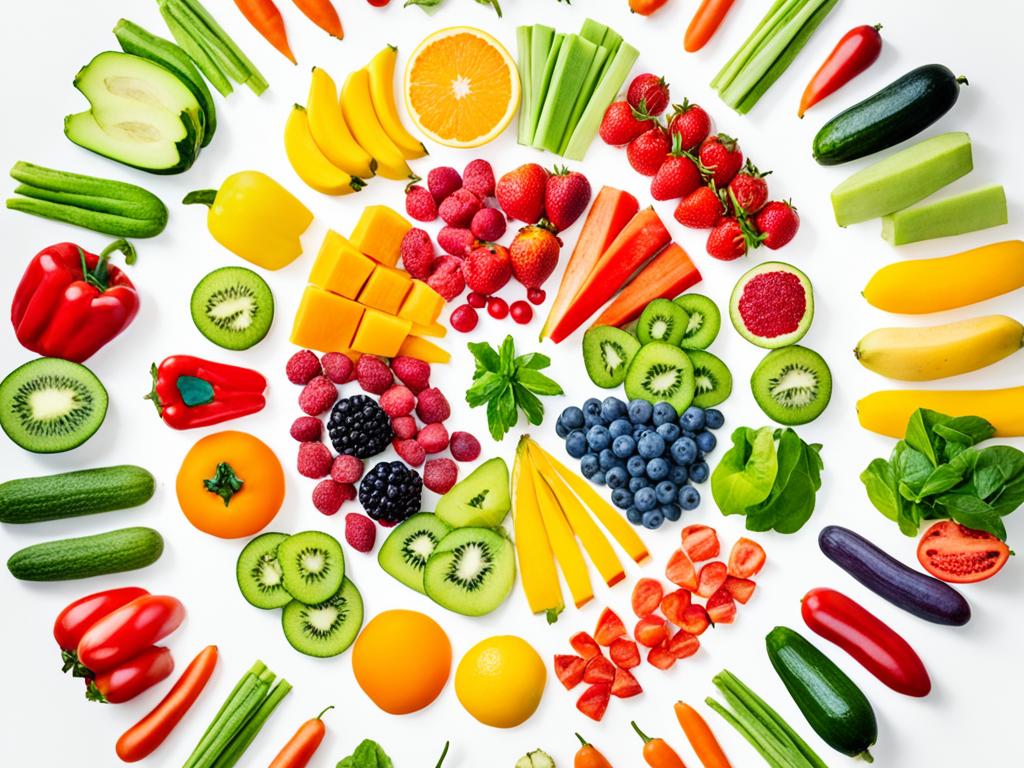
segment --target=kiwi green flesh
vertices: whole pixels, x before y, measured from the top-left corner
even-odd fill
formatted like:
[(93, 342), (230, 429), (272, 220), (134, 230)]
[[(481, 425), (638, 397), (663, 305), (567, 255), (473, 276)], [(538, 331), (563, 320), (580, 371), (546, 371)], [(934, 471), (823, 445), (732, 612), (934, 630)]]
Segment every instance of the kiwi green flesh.
[(751, 388), (756, 401), (767, 416), (780, 424), (792, 426), (804, 424), (816, 419), (828, 405), (832, 390), (832, 378), (828, 365), (819, 354), (805, 347), (795, 345), (771, 351), (755, 369), (751, 378)]
[(722, 360), (713, 354), (700, 350), (686, 350), (694, 369), (695, 387), (695, 393), (692, 405), (702, 408), (708, 408), (718, 405), (726, 400), (731, 394), (733, 382), (731, 372)]
[(424, 573), (424, 584), (426, 595), (443, 607), (466, 616), (480, 616), (490, 613), (505, 601), (513, 587), (515, 576), (515, 558), (512, 545), (503, 535), (487, 528), (461, 528), (453, 531), (443, 538), (427, 562)]
[(313, 605), (308, 605), (296, 600), (289, 602), (282, 612), (282, 627), (287, 640), (298, 652), (315, 657), (332, 657), (340, 654), (351, 646), (363, 624), (363, 603), (359, 591), (349, 579), (345, 578), (337, 592), (326, 600)]
[(438, 518), (452, 528), (475, 527), (493, 528), (501, 524), (511, 509), (510, 482), (508, 467), (503, 458), (495, 458), (483, 463), (446, 493), (438, 502), (435, 512)]
[(668, 401), (680, 414), (692, 403), (695, 392), (695, 382), (693, 365), (685, 352), (677, 346), (662, 342), (653, 342), (643, 346), (632, 360), (624, 381), (626, 396), (630, 399), (643, 399), (653, 403)]
[(689, 350), (703, 350), (710, 346), (718, 335), (721, 325), (721, 314), (716, 304), (708, 297), (701, 294), (691, 294), (687, 293), (678, 297), (673, 301), (687, 312), (689, 319), (684, 335), (679, 344), (683, 348)]
[(53, 453), (66, 451), (81, 445), (97, 431), (105, 418), (108, 402), (107, 392), (97, 377), (86, 366), (57, 358), (39, 358), (14, 369), (0, 384), (0, 426), (13, 442), (27, 450), (37, 453)]
[(677, 346), (685, 334), (689, 321), (686, 311), (677, 304), (667, 299), (655, 299), (648, 303), (641, 314), (637, 324), (637, 336), (642, 345), (656, 341), (663, 342)]
[(207, 274), (194, 289), (190, 303), (192, 319), (198, 330), (213, 343), (226, 349), (237, 350), (248, 349), (263, 339), (269, 331), (273, 320), (274, 306), (273, 296), (267, 283), (252, 270), (242, 267), (225, 267)]
[(284, 588), (295, 599), (308, 605), (321, 603), (336, 593), (341, 586), (345, 572), (343, 551), (338, 541), (328, 534), (317, 531), (307, 531), (290, 536), (278, 546), (277, 557), (281, 568)]
[(242, 595), (252, 605), (261, 609), (272, 609), (282, 607), (291, 601), (293, 597), (284, 589), (282, 569), (277, 559), (277, 551), (280, 544), (288, 538), (287, 534), (273, 532), (269, 532), (252, 539), (240, 553), (236, 567), (236, 579)]
[(432, 513), (420, 513), (412, 516), (393, 529), (382, 545), (378, 553), (378, 562), (383, 570), (405, 585), (424, 594), (423, 576), (426, 563), (440, 542), (452, 529)]
[(640, 348), (640, 343), (635, 336), (614, 326), (596, 326), (586, 332), (583, 339), (583, 357), (586, 370), (592, 382), (597, 386), (604, 388), (613, 388), (622, 383), (632, 359)]

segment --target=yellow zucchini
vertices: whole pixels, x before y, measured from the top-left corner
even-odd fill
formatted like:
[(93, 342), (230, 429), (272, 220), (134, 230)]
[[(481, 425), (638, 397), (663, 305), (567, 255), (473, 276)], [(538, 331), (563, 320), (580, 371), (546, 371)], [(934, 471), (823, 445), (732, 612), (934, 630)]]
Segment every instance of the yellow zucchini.
[(549, 623), (553, 623), (564, 608), (564, 602), (552, 551), (540, 512), (527, 454), (522, 443), (518, 449), (512, 477), (512, 486), (514, 491), (513, 524), (520, 576), (529, 606), (533, 613), (545, 613)]
[(974, 415), (986, 419), (996, 427), (996, 436), (1003, 437), (1024, 436), (1024, 386), (990, 390), (892, 390), (875, 392), (857, 402), (858, 418), (862, 427), (870, 431), (896, 438), (903, 438), (910, 417), (917, 408), (925, 408), (952, 416)]

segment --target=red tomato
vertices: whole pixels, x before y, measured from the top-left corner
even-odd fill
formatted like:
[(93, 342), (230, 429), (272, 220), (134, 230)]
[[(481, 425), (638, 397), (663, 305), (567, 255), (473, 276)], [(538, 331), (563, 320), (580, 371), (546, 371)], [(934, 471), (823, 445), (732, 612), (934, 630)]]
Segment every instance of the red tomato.
[(60, 612), (55, 621), (53, 632), (56, 642), (62, 650), (71, 651), (75, 650), (86, 631), (100, 619), (137, 598), (149, 594), (146, 590), (136, 587), (127, 587), (95, 593), (85, 596), (71, 603)]
[(369, 4), (374, 7), (383, 7), (387, 5), (391, 0), (368, 0)]
[(116, 667), (98, 675), (87, 683), (86, 699), (103, 703), (122, 703), (128, 701), (169, 676), (173, 670), (174, 664), (170, 651), (167, 647), (154, 646)]
[(734, 545), (730, 553), (728, 564), (728, 575), (738, 578), (751, 578), (761, 570), (766, 561), (766, 553), (760, 545), (749, 539), (740, 537)]
[(694, 563), (718, 557), (720, 551), (720, 545), (715, 529), (705, 525), (691, 525), (683, 528), (681, 532), (681, 541), (683, 549)]
[(175, 597), (156, 595), (147, 595), (139, 598), (103, 617), (85, 633), (78, 646), (78, 655), (80, 662), (94, 672), (110, 670), (137, 655), (142, 651), (173, 632), (184, 621), (185, 609)]
[(921, 538), (917, 550), (917, 557), (924, 568), (936, 578), (953, 583), (971, 583), (988, 579), (999, 571), (1007, 561), (1011, 552), (1006, 544), (987, 532), (972, 530), (950, 520), (944, 520), (932, 525)]

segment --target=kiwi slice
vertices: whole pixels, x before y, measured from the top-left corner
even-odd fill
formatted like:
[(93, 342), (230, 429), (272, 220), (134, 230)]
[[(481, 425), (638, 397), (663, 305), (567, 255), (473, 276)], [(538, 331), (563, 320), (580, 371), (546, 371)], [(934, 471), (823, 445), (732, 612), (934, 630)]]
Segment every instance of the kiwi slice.
[(344, 558), (341, 546), (334, 537), (320, 531), (307, 531), (290, 536), (278, 545), (277, 558), (281, 568), (284, 588), (293, 598), (308, 605), (314, 605), (325, 601), (337, 592), (341, 586), (345, 570)]
[(323, 658), (339, 655), (351, 646), (363, 624), (363, 602), (359, 591), (349, 579), (344, 578), (337, 592), (324, 601), (310, 605), (294, 600), (288, 603), (282, 612), (282, 627), (286, 638), (293, 648), (306, 655)]
[(439, 520), (454, 528), (476, 527), (492, 528), (500, 526), (511, 509), (510, 478), (508, 467), (503, 458), (496, 457), (481, 464), (443, 495), (437, 504), (435, 512)]
[(656, 341), (663, 342), (674, 345), (678, 345), (682, 339), (688, 326), (689, 318), (685, 310), (673, 301), (667, 299), (659, 298), (649, 302), (642, 312), (638, 321), (636, 330), (639, 341), (644, 345)]
[(631, 362), (624, 381), (627, 399), (642, 399), (654, 403), (666, 401), (673, 405), (679, 414), (693, 402), (695, 391), (694, 368), (686, 352), (677, 346), (663, 342), (653, 342), (642, 347)]
[(272, 293), (266, 281), (252, 270), (242, 267), (225, 267), (212, 271), (202, 279), (193, 291), (191, 299), (191, 314), (195, 326), (208, 340), (221, 347), (232, 350), (242, 350), (250, 348), (266, 336), (272, 324), (274, 313), (274, 302)]
[(732, 389), (732, 376), (730, 371), (723, 361), (715, 355), (702, 350), (686, 350), (694, 369), (695, 385), (695, 394), (692, 404), (701, 408), (709, 408), (720, 404), (730, 396)]
[(282, 569), (277, 559), (277, 551), (280, 544), (288, 538), (287, 534), (270, 532), (256, 537), (249, 542), (240, 553), (236, 566), (236, 579), (243, 597), (253, 606), (263, 609), (280, 608), (292, 600), (291, 595), (284, 589)]
[(717, 336), (721, 326), (721, 314), (716, 304), (708, 296), (692, 293), (687, 293), (676, 298), (673, 302), (685, 310), (689, 318), (683, 337), (679, 343), (682, 348), (689, 350), (703, 350), (710, 346)]
[(439, 543), (452, 529), (432, 513), (419, 513), (412, 516), (392, 530), (378, 552), (378, 562), (383, 570), (407, 586), (421, 593), (425, 593), (423, 582), (423, 573), (427, 561)]
[(515, 576), (515, 555), (510, 541), (500, 533), (488, 528), (459, 528), (444, 537), (426, 563), (424, 574), (425, 593), (441, 606), (463, 615), (478, 616), (490, 613), (506, 600), (512, 589)]
[(622, 383), (630, 362), (640, 347), (640, 343), (635, 336), (614, 326), (597, 326), (586, 331), (582, 343), (584, 364), (590, 378), (595, 385), (604, 388), (613, 388)]
[(794, 345), (774, 350), (767, 355), (755, 369), (751, 378), (751, 386), (755, 400), (766, 415), (778, 423), (785, 425), (801, 425), (816, 419), (828, 405), (832, 390), (832, 377), (828, 365), (819, 354), (805, 347)]
[(17, 368), (0, 381), (0, 426), (10, 439), (22, 448), (37, 453), (55, 453), (73, 449), (88, 440), (98, 429), (104, 420), (108, 403), (107, 391), (97, 377), (84, 365), (56, 358), (39, 358)]

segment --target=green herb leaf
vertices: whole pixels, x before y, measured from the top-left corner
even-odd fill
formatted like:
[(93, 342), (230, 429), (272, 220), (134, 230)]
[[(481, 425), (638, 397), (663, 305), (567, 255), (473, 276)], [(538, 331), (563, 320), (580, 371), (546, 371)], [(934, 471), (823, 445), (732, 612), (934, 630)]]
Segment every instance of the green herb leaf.
[(515, 366), (520, 370), (526, 369), (537, 370), (541, 370), (550, 366), (551, 362), (549, 357), (541, 353), (529, 353), (516, 357)]
[(530, 391), (539, 395), (546, 396), (552, 396), (564, 394), (563, 390), (559, 384), (543, 374), (531, 369), (521, 369), (517, 373), (515, 378), (517, 382)]
[(904, 443), (902, 448), (896, 453), (894, 462), (896, 474), (902, 494), (909, 500), (916, 500), (922, 486), (932, 471), (934, 466), (926, 455)]
[(486, 372), (481, 375), (467, 391), (465, 396), (468, 404), (472, 407), (477, 407), (484, 404), (501, 392), (509, 383), (506, 378), (496, 373)]
[(501, 363), (498, 353), (487, 342), (471, 342), (466, 345), (476, 361), (476, 371), (474, 378), (487, 371), (496, 373), (500, 371)]
[(1012, 512), (1024, 502), (1024, 453), (1011, 446), (992, 446), (979, 451), (974, 470), (974, 485), (977, 496), (992, 505), (997, 514), (1003, 516)]
[(543, 404), (534, 394), (518, 383), (513, 384), (516, 401), (518, 406), (525, 414), (529, 423), (538, 426), (543, 422), (544, 410)]
[(511, 377), (515, 374), (515, 353), (514, 340), (510, 334), (504, 340), (499, 350), (500, 363), (499, 372), (506, 376)]

